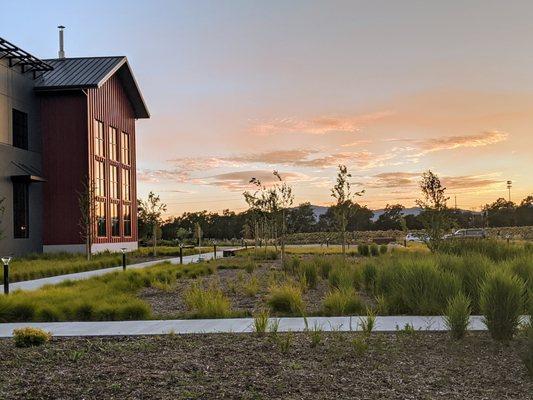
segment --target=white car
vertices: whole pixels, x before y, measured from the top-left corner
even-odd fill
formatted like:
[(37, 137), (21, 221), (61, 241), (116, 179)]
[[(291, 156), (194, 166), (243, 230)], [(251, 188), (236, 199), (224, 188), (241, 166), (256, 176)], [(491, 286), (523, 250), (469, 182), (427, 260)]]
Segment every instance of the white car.
[(425, 242), (428, 240), (427, 236), (423, 234), (409, 233), (408, 233), (405, 238), (405, 241), (408, 242)]

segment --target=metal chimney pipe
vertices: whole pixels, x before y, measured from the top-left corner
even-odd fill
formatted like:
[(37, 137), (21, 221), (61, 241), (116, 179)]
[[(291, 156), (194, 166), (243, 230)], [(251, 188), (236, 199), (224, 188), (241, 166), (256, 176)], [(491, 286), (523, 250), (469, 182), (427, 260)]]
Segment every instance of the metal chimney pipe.
[(64, 59), (65, 58), (64, 45), (64, 35), (63, 31), (65, 28), (65, 26), (60, 25), (59, 27), (58, 25), (59, 33), (59, 47), (58, 56), (60, 59)]

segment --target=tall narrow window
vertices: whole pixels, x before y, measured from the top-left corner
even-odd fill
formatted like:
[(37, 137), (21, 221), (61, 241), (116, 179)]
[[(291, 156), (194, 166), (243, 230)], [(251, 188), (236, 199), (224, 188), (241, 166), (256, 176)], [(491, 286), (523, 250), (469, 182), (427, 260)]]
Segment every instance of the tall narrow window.
[(103, 161), (95, 160), (94, 172), (95, 176), (95, 194), (98, 196), (105, 197), (105, 164)]
[(25, 113), (15, 109), (13, 109), (12, 112), (13, 139), (13, 146), (23, 149), (28, 150), (28, 115)]
[(123, 169), (122, 170), (122, 190), (123, 200), (130, 201), (131, 199), (130, 175), (130, 170), (125, 168)]
[(124, 236), (126, 237), (130, 237), (131, 235), (131, 206), (129, 205), (123, 205), (123, 220), (124, 228), (123, 226), (124, 232)]
[(130, 165), (130, 149), (129, 134), (125, 132), (122, 132), (121, 142), (122, 156), (122, 163), (128, 165)]
[(111, 203), (111, 232), (112, 236), (116, 236), (114, 237), (120, 236), (119, 213), (119, 208), (118, 204), (114, 203)]
[(94, 139), (95, 137), (94, 149), (95, 155), (103, 157), (105, 157), (105, 144), (104, 131), (104, 127), (103, 123), (95, 119), (94, 124)]
[(119, 199), (119, 190), (118, 171), (118, 167), (114, 165), (110, 165), (110, 196), (115, 199)]
[(109, 142), (109, 158), (114, 161), (119, 161), (118, 146), (118, 138), (117, 131), (114, 127), (109, 127), (109, 134), (108, 138)]
[(103, 201), (97, 201), (96, 204), (96, 212), (97, 232), (97, 236), (100, 237), (106, 237), (107, 235), (106, 222), (106, 203)]
[(29, 186), (27, 183), (17, 182), (13, 182), (13, 210), (14, 232), (14, 238), (29, 238), (29, 233)]

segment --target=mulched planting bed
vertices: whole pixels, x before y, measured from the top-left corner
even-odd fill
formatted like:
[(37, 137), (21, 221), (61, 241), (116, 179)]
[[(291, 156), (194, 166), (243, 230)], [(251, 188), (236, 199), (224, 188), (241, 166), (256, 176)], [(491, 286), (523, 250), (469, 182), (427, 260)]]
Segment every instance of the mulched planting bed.
[[(155, 287), (143, 288), (137, 296), (151, 305), (152, 315), (156, 318), (186, 318), (188, 310), (183, 298), (184, 293), (194, 284), (201, 283), (205, 288), (214, 284), (222, 290), (224, 294), (231, 302), (231, 308), (236, 316), (251, 316), (258, 310), (266, 307), (266, 299), (269, 293), (268, 289), (276, 272), (281, 274), (281, 265), (280, 261), (261, 261), (257, 263), (257, 267), (251, 274), (242, 269), (219, 269), (212, 275), (195, 278), (180, 278), (170, 289), (162, 289)], [(303, 295), (306, 305), (307, 316), (319, 313), (322, 308), (322, 301), (329, 288), (327, 281), (320, 280), (316, 288), (310, 288)], [(249, 295), (244, 291), (244, 287), (253, 275), (260, 283), (260, 288), (257, 294)]]
[(322, 342), (315, 347), (311, 347), (310, 335), (304, 333), (290, 334), (293, 341), (285, 353), (279, 343), (286, 340), (287, 334), (259, 337), (253, 334), (170, 335), (164, 336), (115, 338), (54, 338), (52, 342), (41, 347), (22, 349), (15, 347), (12, 339), (0, 339), (0, 399), (9, 399), (279, 399), (531, 399), (533, 383), (527, 376), (519, 357), (526, 344), (517, 339), (508, 346), (497, 344), (484, 333), (472, 333), (461, 342), (452, 342), (444, 333), (373, 334), (368, 341), (368, 351), (360, 353), (352, 343), (359, 333), (322, 333)]

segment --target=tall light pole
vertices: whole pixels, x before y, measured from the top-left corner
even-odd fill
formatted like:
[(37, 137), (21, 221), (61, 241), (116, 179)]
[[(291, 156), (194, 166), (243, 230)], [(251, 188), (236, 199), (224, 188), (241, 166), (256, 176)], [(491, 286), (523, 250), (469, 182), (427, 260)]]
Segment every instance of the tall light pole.
[(508, 180), (507, 182), (508, 196), (508, 201), (511, 202), (511, 193), (512, 181)]

